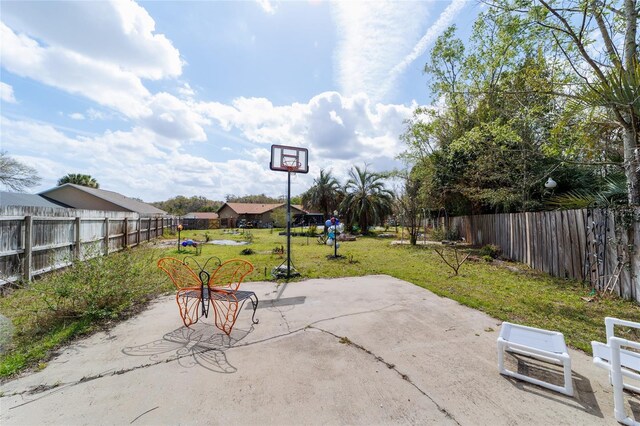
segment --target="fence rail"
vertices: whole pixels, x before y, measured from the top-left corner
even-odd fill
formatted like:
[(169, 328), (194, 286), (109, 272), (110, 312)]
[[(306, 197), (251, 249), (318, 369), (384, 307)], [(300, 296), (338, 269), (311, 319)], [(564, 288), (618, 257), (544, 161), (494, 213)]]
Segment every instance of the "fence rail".
[(640, 302), (640, 207), (618, 211), (598, 209), (534, 212), (454, 217), (449, 218), (449, 227), (474, 245), (494, 244), (501, 248), (504, 256), (526, 264), (533, 268), (557, 277), (573, 278), (589, 282), (596, 290), (616, 292), (619, 296)]
[(48, 208), (20, 207), (0, 207), (0, 286), (20, 279), (28, 281), (37, 275), (67, 266), (74, 260), (84, 260), (94, 257), (111, 253), (149, 241), (162, 235), (165, 228), (174, 228), (178, 221), (172, 217), (143, 217), (136, 213)]

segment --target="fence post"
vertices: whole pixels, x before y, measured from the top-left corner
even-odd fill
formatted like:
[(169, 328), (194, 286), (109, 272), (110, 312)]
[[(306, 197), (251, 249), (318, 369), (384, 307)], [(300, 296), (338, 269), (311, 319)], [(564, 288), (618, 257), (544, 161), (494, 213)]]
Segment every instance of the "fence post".
[(32, 263), (32, 255), (33, 239), (32, 234), (33, 220), (33, 216), (25, 216), (24, 223), (25, 223), (24, 248), (24, 259), (23, 274), (24, 280), (28, 282), (31, 281)]
[(155, 238), (153, 239), (157, 239), (158, 237), (158, 217), (156, 217), (155, 220)]
[(142, 218), (139, 216), (137, 220), (137, 245), (139, 246), (141, 242), (141, 234)]
[(80, 260), (81, 254), (81, 233), (80, 229), (81, 225), (81, 217), (76, 217), (75, 220), (75, 248), (74, 252), (75, 258), (76, 260)]
[(126, 216), (124, 219), (124, 230), (123, 245), (123, 249), (127, 248), (128, 246), (128, 238), (128, 219)]
[(106, 217), (104, 222), (105, 226), (105, 233), (104, 240), (105, 244), (104, 253), (105, 256), (109, 254), (109, 219), (110, 218)]

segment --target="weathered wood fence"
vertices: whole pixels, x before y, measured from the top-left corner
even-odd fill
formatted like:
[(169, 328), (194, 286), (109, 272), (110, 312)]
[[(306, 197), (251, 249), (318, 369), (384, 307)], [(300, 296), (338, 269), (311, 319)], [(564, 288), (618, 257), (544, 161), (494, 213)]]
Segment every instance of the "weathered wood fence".
[(467, 216), (449, 218), (449, 227), (455, 230), (470, 243), (476, 245), (494, 244), (502, 249), (503, 255), (513, 260), (525, 263), (531, 267), (557, 277), (573, 278), (589, 282), (597, 290), (614, 292), (625, 298), (640, 301), (640, 207), (620, 211), (592, 209)]
[(21, 279), (28, 281), (34, 276), (69, 265), (75, 260), (83, 260), (121, 250), (161, 236), (165, 228), (174, 228), (178, 221), (172, 217), (142, 217), (136, 213), (37, 207), (0, 207), (0, 285)]

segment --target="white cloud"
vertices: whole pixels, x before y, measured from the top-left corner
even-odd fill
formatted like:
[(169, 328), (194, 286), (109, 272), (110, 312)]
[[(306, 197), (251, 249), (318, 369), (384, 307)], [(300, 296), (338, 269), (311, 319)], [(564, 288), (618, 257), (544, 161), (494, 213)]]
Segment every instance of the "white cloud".
[(392, 91), (397, 80), (413, 62), (420, 58), (446, 27), (450, 25), (465, 5), (468, 0), (453, 0), (421, 38), (423, 25), (429, 15), (429, 8), (435, 2), (397, 2), (393, 1), (371, 2), (333, 2), (333, 17), (337, 27), (338, 37), (338, 46), (335, 53), (337, 80), (343, 94), (350, 95), (365, 93), (373, 100), (381, 100)]
[(269, 0), (256, 0), (256, 1), (263, 11), (271, 15), (275, 14), (277, 7)]
[(466, 4), (468, 0), (453, 0), (441, 14), (433, 25), (429, 29), (426, 33), (414, 47), (412, 51), (399, 62), (390, 72), (389, 78), (385, 82), (385, 90), (389, 90), (394, 81), (408, 68), (408, 66), (425, 53), (428, 46), (434, 43), (438, 36), (448, 27), (452, 24), (455, 18)]
[(16, 103), (16, 100), (14, 95), (13, 88), (12, 86), (3, 82), (0, 82), (0, 99), (5, 102), (12, 103)]
[(47, 47), (65, 51), (70, 51), (93, 61), (115, 64), (124, 72), (129, 72), (138, 77), (150, 79), (157, 79), (181, 75), (182, 64), (178, 51), (164, 35), (155, 33), (155, 23), (146, 10), (133, 1), (102, 1), (100, 2), (11, 2), (3, 3), (2, 20), (11, 28), (34, 39), (45, 40)]
[(148, 106), (152, 113), (141, 120), (144, 125), (158, 134), (170, 139), (181, 140), (189, 140), (202, 141), (206, 140), (206, 135), (202, 125), (209, 124), (209, 120), (203, 117), (198, 113), (187, 103), (170, 94), (162, 92), (157, 94), (152, 97)]
[(421, 25), (427, 19), (429, 2), (401, 2), (383, 1), (381, 2), (332, 2), (333, 18), (336, 24), (338, 36), (338, 46), (334, 57), (338, 84), (339, 83), (342, 93), (348, 96), (363, 92), (373, 99), (378, 100), (383, 98), (386, 94), (381, 85), (388, 76), (391, 69), (411, 50), (421, 31)]
[(76, 112), (76, 113), (69, 114), (69, 116), (71, 119), (78, 120), (84, 120), (85, 118), (85, 116), (83, 114), (79, 113)]
[(327, 92), (317, 95), (305, 104), (299, 103), (283, 106), (275, 106), (265, 98), (240, 98), (233, 101), (232, 106), (216, 103), (203, 103), (198, 106), (198, 110), (217, 122), (229, 132), (236, 128), (250, 141), (261, 144), (280, 144), (301, 146), (310, 148), (310, 157), (320, 158), (324, 160), (349, 159), (353, 162), (363, 162), (379, 157), (391, 160), (404, 149), (398, 137), (404, 130), (403, 120), (410, 117), (416, 105), (393, 105), (373, 104), (365, 94), (347, 98), (336, 92)]
[(114, 108), (130, 116), (137, 116), (150, 113), (142, 101), (149, 93), (138, 77), (131, 73), (122, 71), (116, 64), (96, 61), (72, 51), (55, 47), (42, 47), (34, 40), (23, 34), (17, 34), (4, 24), (0, 22), (0, 38), (4, 41), (0, 53), (0, 61), (3, 67), (17, 75), (30, 78), (74, 94), (82, 95), (103, 105)]
[(152, 95), (143, 84), (142, 79), (155, 80), (176, 77), (181, 74), (183, 62), (178, 51), (164, 35), (155, 33), (155, 22), (144, 9), (133, 1), (98, 2), (10, 2), (3, 5), (3, 20), (0, 24), (0, 36), (3, 41), (0, 58), (3, 67), (14, 74), (32, 79), (67, 92), (85, 97), (102, 105), (116, 110), (131, 118), (147, 117), (154, 112), (147, 105)]

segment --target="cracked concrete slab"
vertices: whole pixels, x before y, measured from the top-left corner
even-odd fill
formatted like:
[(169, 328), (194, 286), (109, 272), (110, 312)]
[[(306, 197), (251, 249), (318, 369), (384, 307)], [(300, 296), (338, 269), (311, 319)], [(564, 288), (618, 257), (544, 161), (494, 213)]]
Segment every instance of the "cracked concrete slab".
[[(105, 333), (100, 333), (66, 347), (43, 370), (2, 384), (0, 403), (0, 422), (4, 425), (43, 424), (401, 424), (525, 425), (536, 424), (614, 424), (612, 396), (606, 373), (592, 365), (590, 357), (579, 351), (570, 351), (576, 396), (572, 398), (497, 374), (496, 342), (501, 322), (406, 282), (385, 275), (327, 280), (311, 280), (289, 284), (281, 301), (275, 302), (276, 289), (274, 283), (246, 283), (242, 287), (255, 291), (263, 304), (257, 313), (260, 323), (252, 327), (250, 311), (242, 311), (230, 339), (205, 319), (189, 329), (182, 327), (173, 296), (159, 298), (148, 310)], [(560, 380), (559, 370), (523, 358), (509, 357), (513, 367), (554, 380)], [(627, 409), (639, 411), (640, 399), (627, 395)]]

